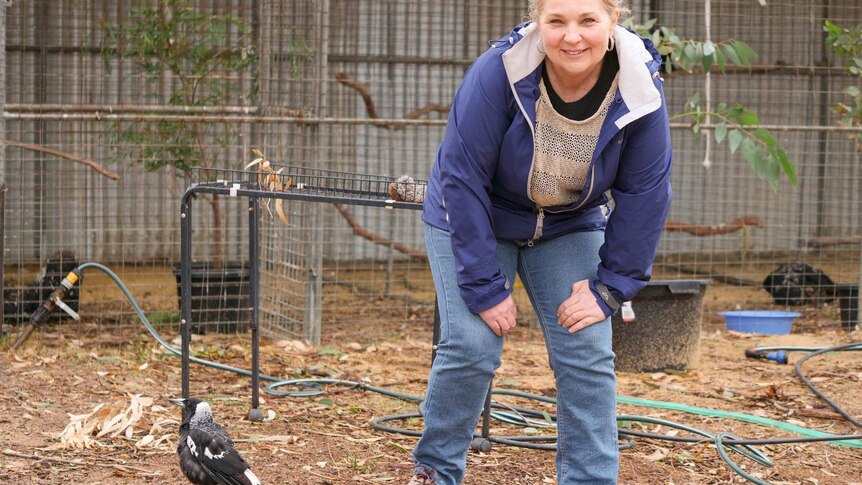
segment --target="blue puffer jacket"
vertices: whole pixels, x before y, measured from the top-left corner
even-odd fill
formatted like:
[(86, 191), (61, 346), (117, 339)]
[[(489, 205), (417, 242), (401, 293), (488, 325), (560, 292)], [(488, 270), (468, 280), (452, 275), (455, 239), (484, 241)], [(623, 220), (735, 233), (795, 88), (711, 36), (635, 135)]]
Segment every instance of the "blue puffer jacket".
[[(600, 133), (583, 192), (573, 204), (539, 209), (530, 197), (529, 182), (533, 161), (535, 115), (544, 56), (537, 48), (539, 33), (532, 22), (517, 26), (509, 36), (497, 42), (471, 65), (455, 95), (443, 140), (431, 173), (422, 220), (451, 234), (461, 294), (471, 312), (480, 312), (501, 302), (511, 292), (495, 260), (496, 239), (529, 240), (554, 237), (573, 231), (605, 230), (605, 242), (601, 248), (597, 279), (590, 286), (607, 316), (613, 312), (596, 292), (596, 282), (605, 283), (618, 303), (631, 299), (649, 280), (656, 251), (670, 203), (671, 146), (667, 112), (658, 71), (662, 62), (652, 43), (618, 26), (614, 34), (620, 63), (619, 88)], [(609, 205), (608, 193), (614, 206), (608, 218), (602, 208)]]

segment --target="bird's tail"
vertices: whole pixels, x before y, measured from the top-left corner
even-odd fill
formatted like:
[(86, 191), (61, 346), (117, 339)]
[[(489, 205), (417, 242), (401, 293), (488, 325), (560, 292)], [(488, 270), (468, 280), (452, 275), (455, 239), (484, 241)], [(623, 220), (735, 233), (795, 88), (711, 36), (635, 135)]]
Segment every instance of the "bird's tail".
[(249, 479), (248, 480), (248, 485), (262, 485), (262, 483), (250, 469), (246, 469), (244, 473), (245, 478)]

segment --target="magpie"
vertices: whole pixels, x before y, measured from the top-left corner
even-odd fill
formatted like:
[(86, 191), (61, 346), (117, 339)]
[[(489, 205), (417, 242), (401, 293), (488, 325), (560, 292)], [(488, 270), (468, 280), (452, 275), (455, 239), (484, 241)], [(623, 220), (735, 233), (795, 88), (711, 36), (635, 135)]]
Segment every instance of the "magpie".
[(225, 429), (214, 421), (210, 406), (205, 402), (195, 398), (169, 400), (174, 404), (184, 408), (184, 417), (180, 427), (180, 438), (177, 449), (180, 468), (191, 483), (198, 485), (261, 485), (261, 481), (252, 472), (248, 464), (235, 449), (232, 441)]

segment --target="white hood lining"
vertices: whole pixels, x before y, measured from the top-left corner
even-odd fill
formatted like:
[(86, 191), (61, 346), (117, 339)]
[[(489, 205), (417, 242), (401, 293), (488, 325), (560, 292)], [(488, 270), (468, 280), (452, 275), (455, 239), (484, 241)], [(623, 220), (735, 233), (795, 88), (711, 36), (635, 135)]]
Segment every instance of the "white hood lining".
[[(617, 127), (621, 129), (631, 122), (656, 110), (661, 107), (661, 95), (654, 84), (647, 63), (654, 59), (644, 45), (642, 39), (635, 34), (617, 25), (614, 32), (614, 37), (620, 65), (619, 80), (619, 91), (630, 111), (616, 120)], [(534, 71), (545, 60), (545, 54), (539, 51), (538, 44), (540, 37), (536, 24), (532, 22), (518, 31), (524, 37), (502, 56), (504, 65), (512, 91), (516, 93), (514, 85)]]

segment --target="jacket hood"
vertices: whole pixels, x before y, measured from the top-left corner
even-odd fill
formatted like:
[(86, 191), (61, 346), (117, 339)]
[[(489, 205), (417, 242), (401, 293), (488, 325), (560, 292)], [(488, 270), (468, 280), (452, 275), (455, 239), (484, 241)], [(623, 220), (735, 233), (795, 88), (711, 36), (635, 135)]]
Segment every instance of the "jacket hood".
[[(614, 122), (620, 130), (629, 123), (660, 108), (662, 104), (662, 97), (652, 78), (657, 77), (661, 62), (661, 58), (651, 42), (618, 25), (613, 34), (620, 66), (619, 77), (619, 88), (620, 94), (629, 111)], [(544, 61), (546, 55), (537, 48), (540, 37), (537, 26), (533, 21), (517, 25), (503, 43), (513, 44), (502, 56), (504, 67), (514, 93), (514, 86), (535, 71)]]

